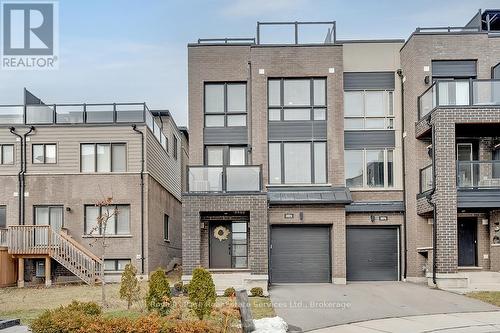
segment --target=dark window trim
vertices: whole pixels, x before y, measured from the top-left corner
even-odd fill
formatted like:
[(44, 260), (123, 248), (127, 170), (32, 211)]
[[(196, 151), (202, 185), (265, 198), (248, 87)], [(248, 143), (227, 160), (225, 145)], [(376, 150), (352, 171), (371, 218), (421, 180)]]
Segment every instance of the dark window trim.
[[(268, 122), (291, 122), (295, 121), (299, 122), (308, 121), (328, 121), (328, 100), (327, 87), (328, 81), (327, 77), (283, 77), (281, 78), (269, 78), (267, 82), (267, 103), (268, 111), (267, 109)], [(310, 90), (310, 104), (302, 106), (288, 106), (284, 105), (284, 84), (285, 80), (289, 81), (298, 80), (309, 80)], [(325, 84), (325, 105), (314, 105), (314, 80), (324, 80)], [(289, 109), (309, 109), (309, 120), (284, 120), (284, 116), (285, 110)], [(269, 81), (280, 81), (280, 106), (275, 105), (271, 106), (269, 103), (270, 99), (269, 88)], [(314, 109), (321, 109), (325, 110), (325, 120), (314, 120)], [(269, 110), (280, 110), (280, 120), (269, 120)]]
[(170, 221), (169, 216), (168, 214), (164, 214), (163, 221), (163, 229), (164, 237), (163, 237), (165, 242), (170, 242)]
[(173, 134), (173, 155), (174, 159), (178, 160), (178, 140), (175, 134)]
[[(124, 172), (128, 172), (128, 148), (126, 142), (98, 142), (94, 143), (88, 142), (80, 143), (80, 172), (91, 173), (103, 173)], [(101, 172), (97, 171), (97, 145), (110, 145), (110, 172)], [(125, 145), (125, 171), (113, 171), (113, 161), (112, 157), (113, 151), (113, 145)], [(82, 145), (94, 145), (94, 171), (91, 172), (82, 170)]]
[(208, 144), (204, 146), (204, 165), (208, 167), (208, 148), (214, 147), (221, 148), (222, 148), (223, 152), (223, 162), (222, 166), (230, 166), (230, 149), (233, 148), (241, 148), (245, 150), (245, 160), (244, 165), (248, 165), (249, 160), (248, 151), (248, 146), (246, 145), (222, 145), (212, 144)]
[[(368, 148), (354, 148), (344, 149), (344, 151), (362, 151), (362, 159), (363, 169), (362, 179), (363, 183), (361, 187), (350, 187), (351, 189), (362, 190), (385, 190), (392, 189), (396, 188), (395, 181), (396, 170), (395, 153), (395, 147), (385, 147), (379, 148), (372, 147)], [(368, 186), (366, 172), (367, 174), (367, 168), (366, 151), (375, 151), (380, 150), (384, 151), (384, 159), (383, 163), (384, 167), (384, 185), (380, 187), (374, 186)], [(388, 162), (388, 151), (392, 151), (393, 156), (392, 167), (392, 184), (393, 185), (389, 186), (389, 179), (390, 177), (388, 171), (389, 171)], [(344, 174), (344, 183), (347, 187), (347, 181), (346, 174)], [(346, 166), (344, 155), (344, 170)]]
[(125, 260), (129, 262), (130, 265), (132, 262), (133, 261), (129, 258), (111, 258), (109, 259), (107, 258), (103, 260), (106, 261), (114, 261), (114, 270), (106, 270), (105, 268), (105, 272), (121, 272), (124, 270), (118, 270), (118, 261), (123, 260)]
[[(114, 233), (108, 233), (107, 235), (117, 236), (126, 235), (130, 235), (131, 233), (131, 205), (129, 204), (113, 204), (106, 207), (110, 207), (115, 206), (115, 208), (119, 210), (118, 206), (128, 206), (129, 208), (129, 213), (128, 228), (129, 230), (127, 234), (118, 234), (117, 231), (118, 226), (117, 221), (117, 216), (112, 216), (115, 220), (115, 228)], [(87, 231), (87, 207), (91, 207), (98, 208), (99, 210), (99, 216), (101, 216), (103, 207), (96, 206), (95, 204), (85, 204), (84, 207), (84, 235), (91, 235), (102, 236), (102, 230), (103, 229), (99, 228), (98, 233), (92, 234), (88, 234)]]
[(4, 210), (4, 213), (5, 221), (2, 221), (4, 222), (3, 225), (1, 220), (0, 221), (0, 229), (8, 227), (7, 226), (7, 205), (0, 205), (0, 210)]
[[(57, 164), (58, 162), (58, 147), (57, 143), (32, 143), (31, 146), (32, 164)], [(47, 146), (55, 146), (55, 150), (56, 154), (55, 158), (55, 162), (51, 163), (47, 162), (47, 157), (46, 150)], [(43, 146), (43, 162), (35, 162), (34, 155), (34, 146)]]
[[(233, 224), (236, 223), (245, 223), (246, 225), (246, 231), (244, 232), (236, 232), (237, 234), (241, 234), (245, 233), (246, 235), (246, 243), (244, 244), (233, 244), (232, 240), (231, 242), (231, 268), (237, 269), (247, 269), (249, 266), (248, 257), (249, 259), (249, 238), (250, 232), (249, 223), (246, 221), (231, 221), (231, 233), (234, 234), (233, 228)], [(245, 245), (246, 247), (246, 252), (244, 256), (240, 255), (234, 255), (233, 247), (236, 245)], [(233, 263), (233, 259), (236, 258), (246, 258), (246, 266), (244, 267), (240, 267), (236, 268), (234, 264)]]
[[(14, 165), (15, 163), (15, 149), (14, 144), (0, 144), (0, 165)], [(4, 147), (6, 147), (7, 146), (12, 147), (13, 156), (12, 161), (12, 163), (4, 163)]]
[(498, 63), (494, 66), (492, 66), (491, 71), (491, 79), (496, 79), (500, 79), (500, 77), (496, 78), (495, 78), (494, 73), (497, 67), (500, 68), (500, 62)]
[[(203, 89), (203, 100), (204, 128), (223, 128), (244, 127), (248, 127), (248, 86), (247, 81), (213, 81), (209, 82), (204, 82)], [(245, 112), (228, 112), (228, 101), (227, 86), (232, 84), (236, 85), (241, 84), (245, 84)], [(224, 105), (224, 112), (206, 112), (206, 85), (224, 85), (223, 93)], [(228, 116), (232, 115), (245, 115), (245, 126), (228, 126), (227, 121)], [(206, 126), (206, 117), (211, 115), (220, 116), (224, 116), (224, 126)]]
[(57, 208), (62, 210), (62, 222), (61, 227), (65, 228), (64, 227), (65, 223), (64, 212), (64, 205), (60, 204), (42, 204), (40, 205), (33, 205), (33, 221), (34, 225), (37, 225), (36, 216), (37, 216), (36, 211), (37, 208), (49, 208), (49, 226), (51, 226), (51, 216), (50, 212), (52, 208)]

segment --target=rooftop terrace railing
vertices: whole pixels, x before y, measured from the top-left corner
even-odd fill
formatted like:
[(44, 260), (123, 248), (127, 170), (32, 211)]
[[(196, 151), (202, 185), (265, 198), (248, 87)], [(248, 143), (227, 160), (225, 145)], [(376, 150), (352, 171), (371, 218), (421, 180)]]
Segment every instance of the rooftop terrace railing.
[(255, 38), (200, 38), (202, 39), (198, 39), (198, 44), (209, 44), (213, 43), (218, 44), (233, 44), (237, 43), (246, 44), (255, 44)]
[(449, 26), (445, 27), (417, 27), (415, 31), (417, 33), (460, 33), (460, 32), (464, 33), (471, 32), (480, 32), (482, 28), (478, 27), (460, 27)]
[(485, 106), (496, 107), (500, 107), (500, 80), (496, 79), (487, 80), (467, 79), (463, 80), (436, 80), (422, 95), (418, 97), (418, 115), (420, 120), (438, 107), (448, 107), (467, 106), (480, 107)]
[[(336, 21), (295, 21), (293, 22), (257, 22), (256, 41), (257, 44), (274, 44), (263, 41), (262, 36), (262, 28), (265, 26), (284, 27), (288, 26), (293, 28), (293, 42), (281, 43), (276, 44), (296, 44), (294, 45), (303, 44), (334, 44), (336, 41)], [(324, 34), (320, 40), (316, 40), (312, 42), (309, 42), (304, 39), (307, 36), (306, 27), (318, 27), (321, 26), (326, 26), (327, 28), (326, 34)], [(317, 34), (315, 31), (314, 33), (316, 36)]]

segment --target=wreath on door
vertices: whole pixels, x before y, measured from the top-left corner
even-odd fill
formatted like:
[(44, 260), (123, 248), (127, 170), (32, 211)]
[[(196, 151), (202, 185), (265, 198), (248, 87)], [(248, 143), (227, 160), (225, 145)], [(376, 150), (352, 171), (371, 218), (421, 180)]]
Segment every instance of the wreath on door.
[(214, 230), (214, 238), (218, 239), (221, 242), (228, 239), (228, 237), (230, 233), (229, 229), (223, 226), (217, 226)]

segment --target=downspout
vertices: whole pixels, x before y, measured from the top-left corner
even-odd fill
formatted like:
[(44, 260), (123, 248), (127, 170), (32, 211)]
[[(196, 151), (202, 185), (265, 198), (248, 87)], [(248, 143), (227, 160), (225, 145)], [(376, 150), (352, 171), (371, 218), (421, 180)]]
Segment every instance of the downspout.
[(398, 68), (397, 73), (400, 79), (401, 91), (401, 108), (402, 130), (402, 171), (403, 181), (402, 185), (403, 195), (403, 217), (404, 239), (403, 246), (404, 260), (404, 264), (403, 279), (406, 280), (407, 276), (407, 234), (408, 236), (407, 227), (407, 223), (406, 200), (406, 173), (405, 150), (405, 139), (406, 135), (405, 131), (404, 92), (404, 76), (402, 70)]
[(25, 191), (26, 183), (25, 176), (27, 169), (27, 147), (26, 143), (27, 141), (27, 137), (35, 130), (35, 126), (31, 126), (28, 132), (27, 132), (23, 135), (24, 143), (24, 149), (22, 153), (23, 155), (23, 160), (24, 164), (23, 169), (21, 174), (22, 182), (21, 204), (22, 214), (22, 225), (25, 225)]
[(132, 128), (135, 132), (141, 135), (141, 171), (140, 175), (141, 183), (140, 181), (141, 191), (141, 274), (143, 275), (145, 270), (144, 253), (144, 247), (145, 249), (144, 240), (144, 165), (145, 161), (144, 154), (144, 146), (145, 148), (144, 139), (144, 133), (137, 129), (137, 125), (133, 124)]
[(22, 213), (22, 203), (21, 194), (23, 191), (22, 179), (22, 175), (24, 168), (24, 156), (23, 152), (24, 148), (23, 141), (23, 137), (19, 134), (15, 132), (15, 128), (14, 127), (10, 127), (10, 133), (11, 133), (19, 138), (21, 144), (20, 161), (20, 166), (18, 174), (18, 217), (19, 221), (18, 224), (21, 225), (23, 220)]
[(436, 176), (435, 153), (436, 149), (435, 148), (435, 128), (434, 124), (431, 124), (431, 116), (429, 116), (427, 120), (428, 124), (431, 126), (432, 144), (432, 167), (433, 187), (432, 191), (428, 194), (426, 198), (428, 202), (433, 208), (433, 235), (432, 233), (433, 241), (433, 248), (432, 271), (432, 276), (433, 284), (436, 285), (436, 275), (437, 259), (436, 261), (437, 253), (437, 215), (436, 206), (432, 199), (436, 189), (436, 183), (435, 185)]
[(252, 65), (251, 61), (248, 61), (248, 72), (249, 70), (248, 78), (249, 84), (247, 85), (248, 87), (248, 109), (249, 107), (248, 113), (247, 126), (249, 131), (248, 135), (249, 141), (248, 139), (247, 149), (250, 154), (251, 158), (248, 162), (250, 162), (247, 164), (253, 164), (253, 157), (252, 150), (253, 144), (252, 140), (253, 136), (252, 133), (253, 129), (252, 118), (252, 80), (253, 82), (252, 75)]

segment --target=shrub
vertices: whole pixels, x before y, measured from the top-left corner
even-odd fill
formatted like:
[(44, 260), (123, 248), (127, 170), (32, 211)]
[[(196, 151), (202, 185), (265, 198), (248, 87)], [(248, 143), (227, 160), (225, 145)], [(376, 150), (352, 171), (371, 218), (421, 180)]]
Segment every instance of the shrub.
[(130, 309), (132, 302), (139, 300), (140, 296), (140, 289), (139, 282), (136, 276), (138, 270), (132, 265), (127, 263), (121, 277), (121, 284), (119, 292), (121, 298), (127, 300), (127, 309)]
[(224, 293), (224, 297), (232, 297), (236, 295), (236, 293), (235, 288), (231, 287), (230, 287), (226, 289), (225, 289)]
[(193, 272), (193, 276), (191, 281), (189, 285), (189, 298), (191, 311), (201, 320), (207, 315), (209, 315), (211, 312), (216, 299), (215, 287), (211, 276), (209, 272), (202, 268), (196, 268)]
[(186, 295), (188, 295), (189, 291), (189, 283), (185, 283), (187, 284), (184, 284), (182, 288), (182, 292)]
[(146, 297), (146, 304), (148, 311), (155, 311), (162, 316), (167, 315), (170, 309), (171, 305), (171, 299), (170, 288), (168, 280), (166, 276), (165, 271), (159, 268), (151, 275), (149, 283), (149, 288), (148, 293)]
[(260, 287), (255, 287), (250, 290), (250, 293), (253, 298), (254, 297), (263, 297), (263, 289)]
[(46, 310), (29, 325), (33, 333), (66, 333), (78, 331), (81, 327), (85, 327), (89, 323), (100, 317), (102, 313), (100, 306), (93, 302), (83, 303), (73, 301), (72, 303), (66, 306), (62, 306), (53, 310)]
[(174, 284), (174, 289), (179, 292), (183, 291), (183, 282), (181, 281), (179, 281)]

